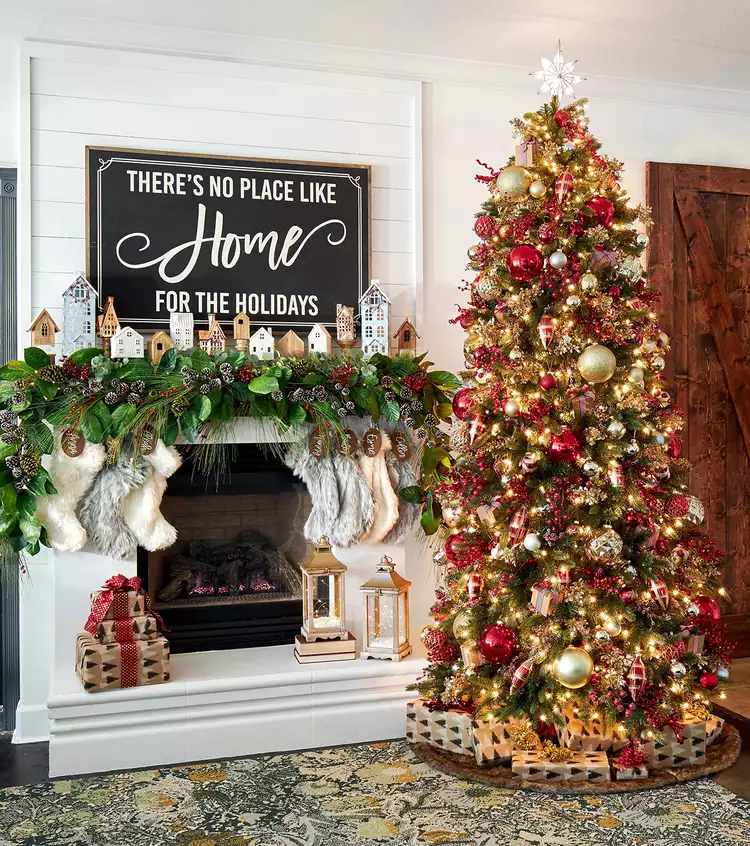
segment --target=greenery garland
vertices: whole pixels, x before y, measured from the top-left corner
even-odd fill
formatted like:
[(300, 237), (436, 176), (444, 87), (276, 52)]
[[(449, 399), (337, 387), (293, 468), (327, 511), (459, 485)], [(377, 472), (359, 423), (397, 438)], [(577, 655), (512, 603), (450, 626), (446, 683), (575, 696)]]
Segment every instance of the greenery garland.
[[(418, 485), (400, 491), (404, 500), (423, 503), (422, 525), (427, 533), (435, 532), (440, 521), (433, 505), (433, 491), (450, 465), (445, 436), (438, 425), (451, 419), (451, 393), (461, 384), (450, 372), (433, 370), (424, 355), (401, 354), (397, 356), (346, 354), (342, 357), (314, 356), (304, 359), (275, 358), (267, 361), (234, 350), (211, 356), (201, 349), (186, 351), (168, 350), (157, 365), (146, 359), (109, 360), (96, 347), (79, 350), (58, 365), (42, 349), (26, 348), (23, 361), (11, 361), (0, 369), (0, 495), (0, 543), (4, 551), (38, 553), (41, 544), (48, 545), (45, 530), (36, 515), (37, 498), (57, 493), (51, 478), (41, 462), (53, 449), (52, 425), (80, 433), (90, 443), (105, 444), (112, 459), (128, 439), (138, 444), (148, 432), (171, 446), (180, 435), (191, 444), (242, 417), (271, 422), (282, 433), (302, 424), (316, 425), (327, 438), (339, 434), (346, 415), (403, 423), (425, 442)], [(204, 472), (219, 463), (218, 453), (200, 445), (198, 452)]]

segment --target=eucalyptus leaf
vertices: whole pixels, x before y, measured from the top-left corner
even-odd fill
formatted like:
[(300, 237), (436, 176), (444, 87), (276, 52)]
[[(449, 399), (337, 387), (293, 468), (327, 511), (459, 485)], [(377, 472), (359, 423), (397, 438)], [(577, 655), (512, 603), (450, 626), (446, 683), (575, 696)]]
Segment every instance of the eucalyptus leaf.
[(270, 376), (263, 375), (251, 380), (248, 384), (249, 390), (254, 393), (264, 395), (269, 394), (279, 389), (279, 383), (277, 378)]
[(25, 363), (35, 370), (39, 369), (50, 364), (50, 356), (38, 347), (29, 347), (24, 350), (24, 359)]

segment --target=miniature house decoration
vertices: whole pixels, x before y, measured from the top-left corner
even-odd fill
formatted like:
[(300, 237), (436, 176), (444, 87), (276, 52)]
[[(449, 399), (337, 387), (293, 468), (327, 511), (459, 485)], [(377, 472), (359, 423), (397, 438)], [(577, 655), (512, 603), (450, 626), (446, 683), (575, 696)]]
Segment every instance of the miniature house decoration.
[(305, 349), (304, 341), (293, 331), (289, 330), (282, 338), (279, 342), (277, 348), (279, 353), (283, 356), (290, 358), (300, 358), (304, 357)]
[(153, 364), (159, 364), (166, 351), (175, 346), (174, 342), (166, 332), (160, 330), (155, 333), (149, 341), (149, 355)]
[(108, 296), (102, 314), (97, 317), (97, 334), (102, 338), (104, 357), (109, 357), (111, 348), (110, 343), (113, 336), (119, 332), (121, 327), (114, 306), (114, 296)]
[(416, 352), (416, 342), (419, 336), (413, 324), (407, 317), (401, 324), (396, 332), (393, 336), (397, 342), (397, 349), (399, 353), (404, 352)]
[(31, 334), (31, 346), (55, 347), (55, 334), (60, 331), (54, 320), (46, 309), (42, 309), (37, 316), (31, 325), (28, 330)]
[(224, 352), (226, 348), (226, 336), (218, 322), (215, 314), (209, 314), (208, 319), (208, 330), (199, 330), (198, 337), (198, 343), (199, 347), (210, 355), (218, 353)]
[(355, 316), (355, 308), (337, 304), (336, 311), (336, 337), (339, 347), (343, 350), (351, 349), (356, 343)]
[(179, 350), (186, 350), (191, 349), (194, 345), (194, 319), (192, 313), (188, 312), (172, 312), (170, 315), (170, 329), (169, 333), (175, 347)]
[(275, 344), (271, 328), (260, 327), (249, 339), (249, 353), (261, 358), (274, 356)]
[(308, 353), (322, 353), (330, 355), (331, 351), (331, 336), (327, 329), (322, 324), (316, 323), (313, 326), (308, 335)]
[(96, 305), (97, 293), (83, 274), (79, 274), (74, 281), (63, 293), (63, 336), (62, 351), (64, 356), (69, 356), (77, 350), (96, 347)]
[(360, 592), (362, 597), (363, 617), (363, 644), (360, 657), (364, 659), (371, 658), (389, 659), (395, 661), (399, 661), (410, 654), (412, 649), (409, 639), (409, 589), (412, 583), (395, 572), (394, 563), (388, 556), (383, 556), (374, 575), (360, 587)]
[(241, 312), (235, 316), (233, 323), (234, 327), (234, 344), (237, 351), (246, 353), (248, 349), (248, 343), (250, 336), (250, 320), (248, 314)]
[[(303, 622), (300, 636), (295, 637), (295, 655), (300, 663), (306, 663), (312, 660), (346, 660), (354, 657), (355, 639), (347, 630), (345, 616), (345, 575), (348, 568), (333, 555), (327, 536), (314, 545), (311, 557), (301, 564), (302, 580)], [(322, 645), (317, 641), (326, 641)]]
[(360, 300), (360, 308), (362, 332), (362, 350), (367, 355), (379, 353), (387, 356), (389, 349), (389, 334), (390, 300), (381, 289), (378, 280), (373, 280)]
[(111, 358), (123, 359), (124, 358), (144, 358), (144, 337), (130, 326), (124, 326), (110, 339), (110, 354)]

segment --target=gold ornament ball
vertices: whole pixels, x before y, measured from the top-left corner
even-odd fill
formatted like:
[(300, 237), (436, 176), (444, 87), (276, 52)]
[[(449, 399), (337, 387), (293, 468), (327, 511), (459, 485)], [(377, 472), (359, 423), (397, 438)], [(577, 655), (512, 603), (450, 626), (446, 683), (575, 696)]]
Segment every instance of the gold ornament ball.
[(643, 382), (644, 378), (644, 371), (642, 367), (638, 366), (632, 366), (628, 371), (627, 376), (627, 380), (633, 384), (637, 384)]
[(605, 382), (611, 378), (616, 368), (616, 358), (610, 349), (602, 345), (595, 344), (584, 349), (578, 359), (577, 364), (579, 372), (585, 381), (596, 384)]
[(597, 288), (598, 280), (594, 273), (586, 272), (580, 277), (580, 282), (582, 290), (588, 292), (595, 290)]
[(473, 284), (473, 293), (478, 297), (486, 301), (496, 300), (502, 290), (498, 279), (490, 276), (482, 276)]
[(511, 165), (502, 170), (496, 178), (494, 193), (497, 198), (518, 202), (525, 198), (527, 192), (532, 181), (532, 176), (525, 168), (515, 165)]
[(610, 617), (604, 622), (603, 627), (606, 632), (612, 637), (618, 636), (622, 632), (622, 627), (619, 621), (615, 618)]
[(665, 367), (665, 359), (661, 356), (655, 356), (650, 363), (650, 368), (655, 372), (662, 372)]
[(467, 629), (471, 621), (471, 617), (468, 611), (463, 610), (458, 613), (454, 619), (452, 628), (454, 636), (459, 640), (462, 640), (466, 637)]
[(577, 689), (586, 685), (590, 680), (593, 670), (593, 661), (590, 655), (586, 650), (576, 647), (569, 647), (564, 650), (555, 663), (553, 673), (557, 681), (565, 687), (571, 689)]
[(534, 180), (529, 187), (529, 194), (533, 197), (537, 199), (542, 198), (546, 194), (547, 188), (545, 184), (539, 180)]
[(621, 536), (610, 527), (608, 527), (595, 535), (588, 543), (587, 552), (588, 556), (592, 561), (603, 564), (611, 563), (621, 554), (623, 547), (623, 542)]

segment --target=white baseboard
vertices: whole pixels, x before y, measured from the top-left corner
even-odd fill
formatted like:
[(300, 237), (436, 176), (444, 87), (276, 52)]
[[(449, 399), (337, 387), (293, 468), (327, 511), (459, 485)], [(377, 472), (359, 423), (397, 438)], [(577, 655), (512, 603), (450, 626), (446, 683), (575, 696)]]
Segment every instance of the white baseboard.
[(20, 744), (49, 741), (50, 737), (50, 726), (49, 713), (46, 705), (37, 705), (27, 706), (21, 703), (17, 706), (16, 715), (16, 725), (12, 740), (13, 744)]

